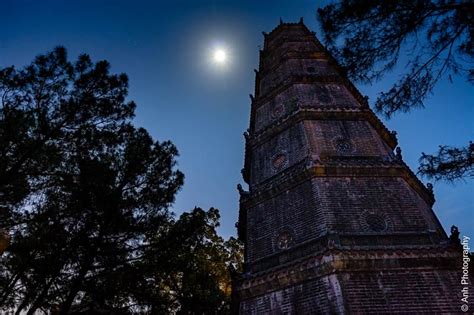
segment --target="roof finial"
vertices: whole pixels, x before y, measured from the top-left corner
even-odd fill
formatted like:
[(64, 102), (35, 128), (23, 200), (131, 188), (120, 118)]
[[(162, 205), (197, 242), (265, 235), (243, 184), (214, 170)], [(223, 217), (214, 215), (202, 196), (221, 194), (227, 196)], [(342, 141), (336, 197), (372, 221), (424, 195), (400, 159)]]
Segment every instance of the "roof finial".
[(300, 17), (299, 23), (302, 24), (304, 24), (303, 19), (303, 17)]
[(400, 147), (397, 147), (396, 150), (396, 157), (400, 162), (402, 159), (402, 151)]
[(450, 240), (453, 244), (460, 245), (460, 240), (459, 235), (460, 233), (458, 227), (454, 225), (452, 225), (451, 230)]
[(283, 21), (281, 17), (280, 18), (280, 25), (283, 24)]
[(397, 131), (393, 130), (390, 132), (394, 137), (397, 136), (398, 132), (397, 134)]
[(431, 194), (434, 194), (433, 188), (433, 184), (431, 183), (427, 183), (426, 186), (428, 190)]
[(237, 191), (238, 189), (241, 198), (245, 198), (245, 197), (249, 196), (249, 192), (244, 190), (241, 184), (238, 184), (237, 187)]

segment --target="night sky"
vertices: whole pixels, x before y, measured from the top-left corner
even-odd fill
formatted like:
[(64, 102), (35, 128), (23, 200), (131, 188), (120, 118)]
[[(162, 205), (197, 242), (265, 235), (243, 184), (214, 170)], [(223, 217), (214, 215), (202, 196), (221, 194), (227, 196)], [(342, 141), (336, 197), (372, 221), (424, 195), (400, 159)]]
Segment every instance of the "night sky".
[[(243, 183), (240, 172), (243, 165), (243, 132), (248, 128), (250, 104), (249, 93), (253, 93), (254, 81), (254, 68), (258, 68), (258, 51), (263, 42), (262, 31), (270, 32), (278, 23), (280, 17), (286, 22), (297, 22), (301, 16), (309, 28), (320, 34), (316, 19), (316, 8), (323, 2), (313, 1), (94, 1), (42, 1), (0, 0), (0, 67), (12, 65), (19, 67), (29, 63), (37, 54), (47, 52), (59, 44), (67, 48), (71, 59), (75, 59), (80, 53), (88, 53), (95, 61), (106, 59), (111, 63), (113, 72), (128, 74), (130, 81), (129, 97), (137, 102), (135, 124), (144, 127), (158, 140), (171, 140), (180, 150), (179, 167), (185, 174), (185, 185), (178, 195), (173, 211), (177, 213), (191, 210), (195, 205), (203, 208), (216, 207), (222, 211), (220, 235), (226, 237), (237, 234), (234, 225), (237, 219), (238, 201), (237, 183)], [(396, 130), (405, 161), (415, 172), (421, 152), (434, 153), (440, 144), (462, 146), (474, 138), (474, 88), (460, 76), (452, 84), (446, 79), (438, 85), (426, 103), (426, 108), (409, 114), (399, 114), (390, 121), (382, 120), (390, 130)], [(461, 235), (474, 236), (474, 202), (473, 179), (452, 184), (434, 183), (436, 201), (434, 209), (448, 234), (451, 224), (459, 225)], [(372, 103), (380, 91), (386, 90), (399, 74), (395, 71), (386, 76), (385, 80), (371, 86), (356, 84), (362, 93), (368, 95)], [(225, 47), (229, 62), (224, 65), (217, 65), (210, 60), (214, 47)]]

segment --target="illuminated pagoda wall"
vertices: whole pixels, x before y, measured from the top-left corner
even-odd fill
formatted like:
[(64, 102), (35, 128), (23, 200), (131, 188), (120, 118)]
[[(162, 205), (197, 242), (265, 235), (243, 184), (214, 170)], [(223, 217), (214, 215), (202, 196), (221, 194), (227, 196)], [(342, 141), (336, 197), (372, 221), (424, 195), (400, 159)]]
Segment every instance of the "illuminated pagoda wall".
[(459, 312), (461, 296), (460, 284), (462, 258), (457, 242), (450, 241), (432, 209), (434, 198), (431, 187), (426, 187), (404, 163), (394, 132), (389, 131), (370, 109), (367, 101), (344, 75), (333, 58), (301, 20), (297, 23), (281, 23), (270, 33), (264, 33), (264, 48), (260, 52), (259, 68), (256, 72), (255, 92), (252, 99), (249, 131), (245, 133), (246, 146), (243, 176), (249, 187), (249, 191), (240, 190), (239, 237), (245, 244), (245, 268), (234, 284), (236, 310), (241, 314), (300, 314), (323, 313), (416, 312)]

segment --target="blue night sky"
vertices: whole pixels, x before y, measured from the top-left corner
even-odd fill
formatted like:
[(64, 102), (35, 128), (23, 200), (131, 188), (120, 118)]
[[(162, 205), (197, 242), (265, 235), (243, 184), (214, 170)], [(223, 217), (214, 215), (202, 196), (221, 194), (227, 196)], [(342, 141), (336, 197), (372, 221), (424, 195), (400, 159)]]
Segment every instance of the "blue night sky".
[[(179, 1), (42, 1), (0, 0), (0, 67), (12, 65), (20, 67), (30, 62), (36, 55), (47, 51), (58, 45), (66, 46), (72, 60), (82, 53), (88, 53), (95, 61), (105, 59), (111, 62), (113, 72), (125, 72), (130, 78), (129, 96), (138, 104), (135, 121), (136, 125), (145, 127), (157, 140), (172, 140), (180, 151), (179, 167), (185, 174), (185, 185), (178, 195), (174, 208), (174, 212), (190, 211), (195, 205), (203, 208), (216, 207), (222, 211), (220, 234), (225, 237), (237, 234), (234, 225), (237, 219), (238, 203), (237, 183), (243, 183), (240, 173), (243, 163), (243, 133), (248, 126), (250, 104), (249, 93), (253, 93), (254, 81), (254, 68), (258, 68), (258, 51), (263, 42), (262, 31), (271, 31), (278, 23), (280, 16), (284, 21), (295, 22), (302, 16), (307, 26), (320, 34), (316, 19), (316, 8), (322, 3), (317, 1)], [(465, 82), (465, 78), (454, 78), (454, 84), (443, 79), (426, 103), (426, 109), (399, 115), (389, 121), (383, 120), (388, 128), (397, 132), (404, 159), (415, 172), (421, 152), (431, 153), (436, 151), (439, 144), (458, 146), (465, 145), (474, 138), (474, 99), (473, 86)], [(448, 233), (452, 224), (458, 225), (462, 235), (474, 237), (473, 180), (453, 184), (434, 183), (436, 200), (434, 210)], [(355, 85), (373, 101), (379, 92), (387, 89), (399, 74), (394, 71), (382, 81), (371, 86)], [(217, 46), (224, 47), (230, 56), (227, 65), (217, 65), (211, 62), (212, 49)]]

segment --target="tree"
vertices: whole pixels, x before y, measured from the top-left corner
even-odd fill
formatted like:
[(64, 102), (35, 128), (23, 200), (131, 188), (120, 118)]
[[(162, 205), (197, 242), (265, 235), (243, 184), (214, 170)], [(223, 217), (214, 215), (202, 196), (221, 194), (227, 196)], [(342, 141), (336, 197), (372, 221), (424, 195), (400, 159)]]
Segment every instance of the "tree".
[(109, 65), (105, 60), (93, 65), (88, 55), (82, 55), (74, 65), (67, 61), (67, 56), (64, 48), (59, 47), (47, 54), (38, 56), (32, 64), (20, 71), (11, 66), (0, 71), (1, 112), (0, 110), (0, 194), (2, 198), (2, 222), (10, 220), (11, 209), (23, 201), (29, 195), (44, 188), (44, 183), (51, 177), (60, 174), (57, 168), (68, 153), (68, 147), (74, 140), (82, 137), (81, 132), (99, 131), (102, 135), (112, 134), (127, 126), (133, 115), (135, 103), (125, 101), (128, 82), (126, 75), (109, 75)]
[[(397, 112), (408, 112), (415, 108), (424, 107), (424, 101), (442, 76), (463, 75), (472, 83), (474, 79), (474, 2), (461, 0), (375, 1), (364, 1), (344, 0), (318, 9), (318, 17), (324, 33), (324, 38), (328, 48), (340, 63), (342, 67), (349, 77), (360, 82), (369, 83), (379, 79), (397, 65), (400, 56), (403, 52), (408, 61), (405, 67), (408, 71), (386, 92), (380, 93), (375, 103), (375, 109), (389, 119)], [(473, 175), (473, 164), (472, 153), (453, 156), (445, 150), (449, 148), (444, 145), (438, 155), (422, 155), (419, 173), (437, 180), (443, 179), (451, 180)], [(462, 152), (470, 151), (470, 144), (463, 148), (450, 148)], [(438, 165), (426, 166), (436, 161), (442, 162)], [(458, 158), (463, 158), (461, 164)]]
[(196, 207), (192, 212), (182, 214), (180, 218), (152, 237), (153, 246), (149, 246), (145, 254), (145, 259), (140, 262), (144, 269), (148, 270), (147, 282), (133, 285), (142, 288), (141, 298), (146, 301), (145, 305), (152, 305), (152, 313), (161, 313), (194, 314), (225, 314), (230, 312), (231, 275), (230, 270), (240, 271), (243, 258), (243, 245), (234, 238), (225, 241), (217, 234), (216, 229), (219, 224), (219, 213), (217, 209), (212, 208), (206, 211)]
[[(0, 227), (11, 232), (12, 242), (6, 254), (0, 258), (0, 307), (30, 314), (36, 311), (57, 309), (61, 314), (98, 312), (129, 313), (137, 309), (159, 314), (159, 308), (165, 306), (179, 310), (189, 307), (190, 300), (173, 296), (200, 296), (201, 300), (214, 299), (211, 308), (226, 302), (226, 295), (216, 294), (219, 282), (225, 277), (225, 272), (209, 279), (205, 277), (211, 271), (209, 263), (203, 257), (214, 259), (219, 266), (228, 265), (227, 246), (216, 234), (218, 211), (212, 208), (208, 213), (202, 210), (183, 215), (191, 224), (185, 224), (174, 220), (169, 208), (183, 183), (183, 175), (176, 167), (177, 150), (171, 142), (155, 142), (146, 130), (132, 126), (135, 103), (126, 101), (128, 80), (125, 74), (109, 74), (109, 64), (105, 61), (93, 63), (87, 55), (81, 55), (75, 63), (68, 62), (65, 48), (60, 47), (47, 54), (39, 56), (22, 71), (11, 67), (0, 70), (0, 96), (2, 101), (0, 111)], [(177, 287), (172, 291), (162, 292), (155, 287), (173, 274), (186, 274), (197, 279), (207, 279), (206, 290), (191, 280), (185, 280), (193, 285)], [(188, 265), (168, 263), (187, 255), (194, 269), (186, 273)], [(168, 256), (153, 260), (151, 253), (167, 252)], [(194, 242), (187, 242), (185, 235), (193, 236)], [(175, 240), (179, 235), (181, 242)]]

